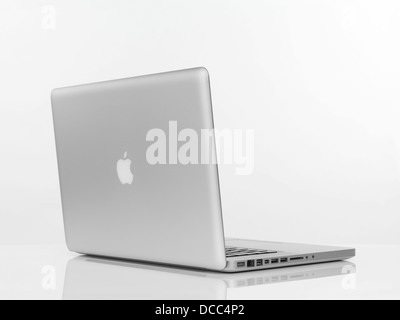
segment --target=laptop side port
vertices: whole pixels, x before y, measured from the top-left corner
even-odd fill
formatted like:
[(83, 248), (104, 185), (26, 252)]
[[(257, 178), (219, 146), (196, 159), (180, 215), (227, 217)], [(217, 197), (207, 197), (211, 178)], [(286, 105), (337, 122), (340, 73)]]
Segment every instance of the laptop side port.
[(237, 262), (237, 267), (240, 268), (244, 268), (246, 266), (246, 262)]
[(288, 258), (283, 258), (279, 260), (281, 261), (279, 262), (283, 263), (287, 263), (288, 262)]
[(295, 261), (304, 260), (304, 257), (294, 257), (290, 258), (290, 261)]
[(279, 259), (272, 259), (271, 262), (271, 264), (275, 264), (279, 263)]

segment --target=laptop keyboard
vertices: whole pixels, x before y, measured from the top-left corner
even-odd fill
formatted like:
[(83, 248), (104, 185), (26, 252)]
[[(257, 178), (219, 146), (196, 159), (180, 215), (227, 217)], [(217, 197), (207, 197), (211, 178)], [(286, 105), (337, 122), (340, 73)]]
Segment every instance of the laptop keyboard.
[(267, 250), (255, 249), (244, 248), (232, 247), (226, 247), (226, 257), (228, 258), (233, 257), (237, 257), (254, 255), (258, 255), (273, 254), (278, 252), (276, 251)]

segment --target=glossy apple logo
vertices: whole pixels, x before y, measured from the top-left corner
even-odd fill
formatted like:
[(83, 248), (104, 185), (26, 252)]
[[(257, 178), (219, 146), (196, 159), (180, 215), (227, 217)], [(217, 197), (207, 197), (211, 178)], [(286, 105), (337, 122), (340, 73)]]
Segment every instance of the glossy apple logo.
[(133, 182), (134, 178), (133, 172), (132, 174), (131, 167), (132, 161), (129, 159), (127, 159), (128, 153), (126, 152), (125, 151), (124, 158), (118, 161), (117, 166), (117, 171), (120, 182), (124, 185), (129, 184), (130, 186)]

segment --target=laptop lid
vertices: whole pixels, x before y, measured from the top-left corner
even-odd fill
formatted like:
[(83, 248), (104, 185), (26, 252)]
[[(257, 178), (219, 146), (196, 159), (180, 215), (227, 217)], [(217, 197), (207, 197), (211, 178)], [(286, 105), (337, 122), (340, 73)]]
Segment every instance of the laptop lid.
[(202, 161), (200, 141), (197, 154), (194, 145), (204, 132), (214, 130), (209, 77), (208, 72), (203, 68), (186, 70), (114, 81), (57, 89), (52, 92), (52, 103), (66, 240), (69, 250), (79, 253), (218, 270), (226, 267), (225, 248), (217, 164), (212, 159), (212, 154), (215, 150), (214, 140), (207, 146), (211, 153), (210, 161)]

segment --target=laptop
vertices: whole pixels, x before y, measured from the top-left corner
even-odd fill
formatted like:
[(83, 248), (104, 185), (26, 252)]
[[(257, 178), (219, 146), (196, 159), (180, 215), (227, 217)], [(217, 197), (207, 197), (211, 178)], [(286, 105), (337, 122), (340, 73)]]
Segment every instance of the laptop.
[(52, 92), (52, 104), (66, 241), (69, 250), (81, 254), (224, 272), (240, 272), (336, 261), (349, 259), (355, 256), (355, 249), (327, 246), (234, 239), (226, 239), (224, 233), (215, 138), (209, 72), (204, 68), (192, 69), (57, 89)]

